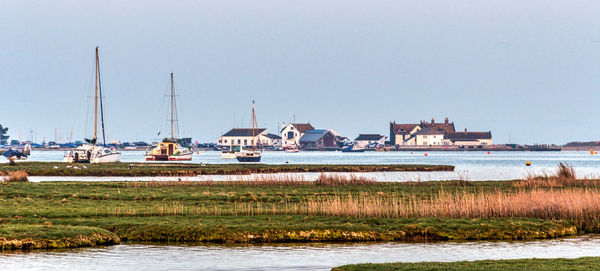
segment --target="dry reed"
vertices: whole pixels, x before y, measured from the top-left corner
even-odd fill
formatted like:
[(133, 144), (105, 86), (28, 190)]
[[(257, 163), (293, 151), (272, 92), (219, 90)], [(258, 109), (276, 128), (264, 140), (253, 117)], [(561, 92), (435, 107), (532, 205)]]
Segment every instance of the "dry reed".
[(577, 178), (576, 176), (575, 169), (570, 165), (560, 162), (557, 167), (556, 171), (552, 174), (552, 173), (545, 172), (541, 174), (530, 174), (523, 179), (515, 182), (513, 186), (520, 187), (558, 187), (581, 186), (596, 186), (600, 185), (600, 180), (588, 178)]
[(16, 171), (12, 171), (4, 172), (0, 173), (0, 181), (8, 183), (9, 182), (28, 182), (28, 178), (29, 174), (26, 171), (20, 170)]
[(128, 183), (129, 186), (141, 188), (156, 187), (187, 186), (268, 186), (310, 186), (314, 185), (321, 186), (358, 185), (370, 185), (378, 183), (375, 179), (352, 174), (348, 175), (338, 174), (328, 174), (322, 173), (316, 181), (307, 181), (304, 176), (284, 175), (273, 175), (243, 176), (234, 180), (220, 181), (190, 181), (186, 180), (174, 181), (137, 181)]

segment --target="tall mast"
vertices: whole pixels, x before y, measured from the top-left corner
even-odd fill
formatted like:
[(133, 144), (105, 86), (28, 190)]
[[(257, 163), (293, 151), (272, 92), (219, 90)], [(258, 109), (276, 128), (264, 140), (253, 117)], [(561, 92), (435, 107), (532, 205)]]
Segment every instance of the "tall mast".
[(98, 101), (98, 64), (99, 60), (98, 51), (98, 47), (96, 47), (95, 62), (95, 112), (94, 131), (94, 145), (96, 145), (97, 139), (97, 121)]
[(174, 134), (174, 106), (173, 108), (174, 102), (174, 88), (173, 77), (173, 73), (171, 73), (171, 138), (175, 139)]
[(253, 99), (252, 104), (252, 145), (253, 143), (252, 149), (254, 153), (255, 151), (255, 124), (255, 112), (254, 105), (255, 103)]

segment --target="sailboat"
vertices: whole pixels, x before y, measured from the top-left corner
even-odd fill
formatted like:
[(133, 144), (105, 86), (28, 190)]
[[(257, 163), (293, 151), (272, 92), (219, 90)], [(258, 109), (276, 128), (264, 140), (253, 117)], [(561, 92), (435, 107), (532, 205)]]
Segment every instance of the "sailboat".
[[(260, 162), (261, 158), (261, 152), (257, 150), (256, 150), (255, 134), (256, 134), (256, 123), (255, 112), (254, 101), (252, 101), (252, 150), (242, 150), (236, 154), (236, 159), (240, 162)], [(258, 138), (261, 135), (256, 135)]]
[[(119, 162), (120, 160), (121, 153), (111, 148), (106, 147), (102, 100), (102, 96), (100, 78), (98, 46), (96, 47), (95, 54), (95, 74), (94, 121), (94, 137), (91, 139), (84, 139), (87, 143), (65, 153), (63, 161), (71, 163), (75, 162), (78, 163), (96, 163)], [(100, 105), (100, 111), (103, 145), (97, 145), (98, 105)]]
[(170, 81), (171, 89), (170, 95), (171, 101), (171, 137), (163, 139), (158, 145), (150, 147), (147, 151), (145, 157), (147, 161), (187, 161), (192, 160), (193, 153), (190, 149), (182, 147), (178, 142), (174, 134), (174, 113), (175, 97), (174, 90), (173, 73), (171, 73)]

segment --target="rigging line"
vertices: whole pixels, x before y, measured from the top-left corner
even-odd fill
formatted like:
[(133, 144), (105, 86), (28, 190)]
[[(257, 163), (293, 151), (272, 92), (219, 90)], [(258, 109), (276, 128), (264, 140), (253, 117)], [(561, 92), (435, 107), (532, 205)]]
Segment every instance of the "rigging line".
[(98, 80), (99, 92), (100, 106), (101, 120), (101, 124), (103, 140), (103, 145), (106, 146), (105, 131), (104, 119), (103, 104), (103, 99), (101, 87), (100, 68), (99, 55), (97, 60), (98, 62), (98, 71), (97, 69), (98, 75)]
[[(82, 134), (84, 138), (87, 136), (87, 131), (88, 133), (90, 115), (92, 106), (91, 105), (92, 89), (93, 91), (92, 75), (94, 71), (93, 65), (89, 65), (87, 80), (87, 84), (88, 94), (84, 97), (87, 101), (86, 106), (86, 111), (85, 124), (84, 129)], [(93, 62), (95, 66), (95, 58)]]

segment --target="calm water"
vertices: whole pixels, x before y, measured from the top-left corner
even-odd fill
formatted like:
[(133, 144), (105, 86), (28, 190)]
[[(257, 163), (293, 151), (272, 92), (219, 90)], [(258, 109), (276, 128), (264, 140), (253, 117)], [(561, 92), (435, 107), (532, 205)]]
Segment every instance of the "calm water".
[[(426, 173), (422, 172), (396, 173), (390, 172), (364, 174), (385, 181), (428, 180), (468, 179), (473, 180), (504, 180), (521, 178), (528, 174), (551, 173), (559, 162), (565, 162), (574, 166), (579, 176), (600, 176), (600, 155), (591, 155), (587, 152), (493, 152), (489, 154), (485, 152), (428, 152), (426, 157), (424, 152), (376, 152), (354, 153), (330, 152), (302, 152), (296, 153), (274, 152), (265, 152), (262, 159), (262, 163), (273, 164), (282, 164), (287, 162), (291, 164), (431, 164), (444, 164), (456, 166), (456, 170), (452, 172), (434, 172)], [(220, 152), (202, 152), (194, 154), (192, 163), (235, 163), (235, 160), (220, 159)], [(61, 161), (63, 153), (59, 151), (50, 152), (33, 152), (29, 161)], [(122, 154), (122, 162), (143, 162), (143, 152), (129, 151)], [(187, 178), (191, 180), (231, 180), (232, 176), (201, 176), (196, 178)], [(59, 180), (99, 180), (99, 178), (70, 178), (60, 177)], [(46, 181), (57, 180), (57, 178), (35, 177), (31, 181)], [(148, 178), (112, 178), (108, 177), (101, 180), (115, 180), (150, 179)], [(316, 178), (319, 174), (299, 174), (308, 179)], [(532, 167), (525, 167), (526, 161), (532, 161)]]
[(3, 270), (327, 270), (339, 265), (355, 263), (364, 263), (442, 261), (478, 260), (491, 259), (548, 258), (571, 258), (587, 256), (600, 256), (600, 236), (584, 236), (579, 238), (525, 242), (476, 242), (406, 243), (360, 244), (324, 244), (268, 246), (187, 246), (127, 244), (101, 248), (88, 248), (57, 252), (58, 251), (0, 254), (0, 264)]

